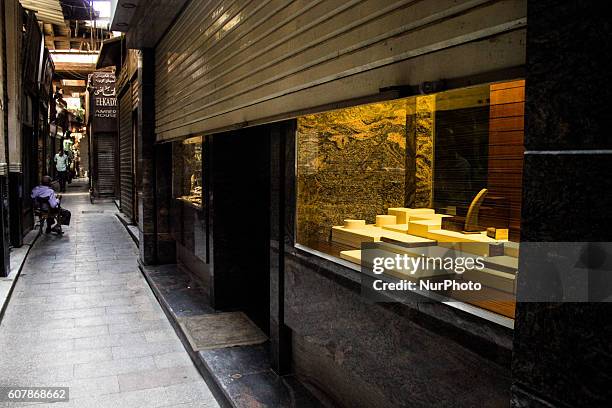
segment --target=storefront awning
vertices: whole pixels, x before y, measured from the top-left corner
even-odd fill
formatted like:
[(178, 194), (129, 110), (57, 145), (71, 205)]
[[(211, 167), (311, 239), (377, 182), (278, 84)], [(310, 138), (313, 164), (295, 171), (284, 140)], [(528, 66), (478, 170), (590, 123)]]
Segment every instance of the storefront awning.
[(114, 37), (103, 42), (98, 57), (96, 65), (96, 69), (99, 69), (120, 64), (121, 52), (121, 47), (122, 37)]
[(183, 8), (188, 0), (169, 0), (152, 2), (143, 0), (116, 0), (112, 2), (111, 17), (111, 30), (118, 31), (126, 33), (127, 47), (131, 49), (138, 48), (149, 48), (154, 47)]
[(34, 11), (38, 20), (43, 22), (61, 25), (65, 24), (63, 11), (59, 0), (20, 0), (21, 5), (28, 10)]

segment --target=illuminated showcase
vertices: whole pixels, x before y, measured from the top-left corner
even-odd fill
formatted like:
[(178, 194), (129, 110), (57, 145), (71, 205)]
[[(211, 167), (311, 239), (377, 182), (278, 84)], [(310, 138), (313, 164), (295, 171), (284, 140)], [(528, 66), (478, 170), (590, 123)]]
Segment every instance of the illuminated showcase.
[(199, 208), (202, 208), (202, 172), (203, 168), (202, 157), (202, 137), (196, 137), (187, 139), (181, 143), (173, 143), (173, 155), (174, 173), (173, 193), (174, 197), (180, 200)]
[[(524, 80), (472, 87), (360, 106), (305, 116), (298, 119), (297, 144), (297, 244), (357, 264), (362, 262), (361, 246), (362, 242), (377, 242), (390, 254), (400, 253), (415, 257), (432, 256), (450, 251), (463, 256), (485, 256), (486, 269), (450, 277), (458, 280), (479, 282), (487, 288), (480, 299), (461, 299), (461, 292), (444, 294), (514, 318), (515, 277), (518, 266), (518, 241), (520, 234), (520, 216), (523, 140)], [(400, 279), (419, 279), (432, 276), (412, 276), (398, 271), (386, 273)]]

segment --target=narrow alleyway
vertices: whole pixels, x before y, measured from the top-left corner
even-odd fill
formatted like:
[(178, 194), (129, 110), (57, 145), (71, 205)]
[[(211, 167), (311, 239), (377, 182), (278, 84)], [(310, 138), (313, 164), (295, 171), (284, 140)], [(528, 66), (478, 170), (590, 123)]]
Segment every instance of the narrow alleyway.
[(70, 402), (52, 405), (78, 407), (214, 407), (218, 406), (207, 386), (195, 368), (139, 270), (137, 264), (137, 249), (115, 214), (116, 208), (113, 203), (90, 204), (85, 180), (72, 183), (64, 197), (63, 206), (72, 211), (72, 223), (61, 237), (43, 234), (31, 250), (6, 311), (0, 330), (0, 386), (32, 387), (53, 386), (70, 387)]

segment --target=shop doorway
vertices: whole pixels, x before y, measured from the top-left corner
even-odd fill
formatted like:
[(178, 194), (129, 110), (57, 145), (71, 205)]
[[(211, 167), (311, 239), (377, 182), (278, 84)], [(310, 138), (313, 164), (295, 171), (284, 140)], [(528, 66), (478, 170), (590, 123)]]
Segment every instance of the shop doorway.
[(270, 315), (270, 193), (271, 180), (270, 173), (270, 130), (267, 125), (223, 134), (214, 135), (210, 137), (207, 169), (210, 177), (210, 214), (214, 231), (213, 247), (214, 255), (214, 271), (211, 298), (214, 307), (219, 310), (241, 310), (268, 335)]

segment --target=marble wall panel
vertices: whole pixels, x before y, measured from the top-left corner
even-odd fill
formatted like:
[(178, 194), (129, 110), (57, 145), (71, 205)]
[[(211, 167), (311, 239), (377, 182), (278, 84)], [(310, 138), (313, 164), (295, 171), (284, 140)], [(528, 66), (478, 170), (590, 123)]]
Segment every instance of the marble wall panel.
[[(611, 88), (609, 82), (611, 66), (609, 37), (612, 33), (607, 2), (529, 0), (527, 50), (525, 161), (521, 225), (521, 240), (533, 242), (612, 242), (612, 216), (610, 212), (612, 201), (611, 155), (610, 116)], [(612, 407), (612, 303), (548, 303), (522, 302), (517, 305), (512, 371), (513, 383), (512, 406), (517, 408), (546, 406), (597, 407)], [(541, 270), (521, 253), (523, 267), (518, 276), (520, 287), (532, 287), (541, 283)], [(595, 274), (599, 268), (594, 266), (590, 271)]]
[(298, 160), (297, 165), (298, 178), (297, 205), (298, 229), (298, 242), (324, 241), (328, 239), (332, 226), (341, 225), (346, 218), (364, 219), (373, 224), (376, 215), (385, 213), (388, 207), (403, 206), (405, 202), (406, 164), (406, 99), (354, 107), (302, 117), (298, 120), (297, 139)]
[[(338, 275), (324, 276), (324, 269), (290, 256), (285, 257), (285, 321), (293, 331), (293, 353), (294, 367), (299, 377), (323, 394), (349, 407), (507, 407), (510, 396), (509, 368), (497, 364), (456, 341), (449, 334), (449, 328), (435, 323), (435, 319), (421, 315), (418, 310), (398, 304), (374, 304), (360, 296), (358, 282), (344, 282)], [(474, 347), (477, 343), (468, 334), (464, 333), (458, 338)]]
[(416, 155), (415, 198), (414, 207), (433, 207), (433, 170), (435, 123), (436, 95), (428, 95), (416, 98), (416, 122), (415, 137)]

